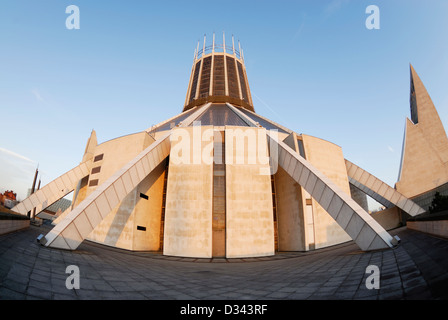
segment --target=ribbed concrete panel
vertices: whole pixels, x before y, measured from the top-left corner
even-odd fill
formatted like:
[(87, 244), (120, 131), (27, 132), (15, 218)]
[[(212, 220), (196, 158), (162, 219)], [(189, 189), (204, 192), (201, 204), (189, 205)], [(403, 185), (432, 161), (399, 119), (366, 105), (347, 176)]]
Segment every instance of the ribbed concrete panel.
[[(130, 173), (127, 170), (122, 176), (122, 182), (125, 188), (126, 194), (129, 194), (135, 187), (135, 186), (132, 181)], [(156, 167), (155, 166), (156, 162), (155, 159), (152, 163), (152, 166)]]
[(122, 199), (127, 195), (127, 193), (125, 189), (124, 185), (121, 178), (118, 178), (116, 182), (115, 181), (114, 186), (117, 196), (117, 198)]
[[(55, 183), (58, 189), (58, 193), (59, 191), (64, 192), (66, 191), (66, 189), (63, 182), (61, 177), (60, 177), (55, 180)], [(30, 200), (32, 197), (31, 195)]]
[[(75, 250), (97, 225), (111, 212), (115, 205), (122, 201), (130, 191), (134, 189), (145, 177), (148, 174), (168, 156), (168, 151), (164, 155), (162, 150), (170, 150), (167, 146), (162, 145), (171, 143), (169, 139), (171, 133), (168, 133), (157, 141), (153, 143), (116, 173), (98, 187), (83, 201), (76, 207), (47, 234), (41, 243), (49, 247), (56, 247), (61, 248), (65, 242), (67, 249)], [(148, 163), (148, 157), (151, 157), (153, 153), (157, 153), (156, 157), (159, 161), (154, 161), (148, 168), (147, 172), (143, 171), (143, 162)], [(140, 168), (140, 176), (137, 168)]]
[(70, 171), (67, 174), (68, 177), (72, 185), (73, 185), (77, 184), (79, 180), (77, 180), (75, 175), (74, 172)]
[(46, 198), (43, 193), (35, 193), (37, 197), (39, 202), (42, 203), (46, 201)]
[[(338, 213), (335, 219), (338, 224), (345, 230), (347, 229), (353, 215), (353, 211), (351, 207), (346, 203), (344, 203)], [(355, 239), (358, 234), (358, 233), (353, 232), (351, 235), (352, 239)]]
[(64, 186), (66, 189), (70, 189), (73, 184), (74, 186), (74, 183), (71, 183), (70, 178), (69, 180), (68, 173), (67, 175), (63, 175), (61, 178)]
[(76, 178), (77, 180), (78, 178), (78, 181), (82, 179), (83, 178), (81, 168), (80, 170), (80, 166), (76, 167), (72, 170)]
[(24, 202), (21, 202), (13, 208), (13, 211), (18, 212), (26, 212), (26, 208), (24, 204), (22, 203)]
[(79, 218), (75, 220), (74, 223), (77, 230), (82, 238), (86, 238), (90, 233), (93, 229), (89, 220), (87, 217), (85, 212), (84, 212), (77, 217)]
[(383, 239), (378, 235), (375, 235), (375, 237), (369, 246), (367, 250), (367, 251), (374, 250), (379, 247), (383, 243)]
[[(92, 161), (88, 160), (59, 177), (35, 192), (12, 209), (14, 211), (25, 215), (36, 207), (36, 214), (40, 213), (44, 209), (58, 200), (62, 198), (75, 189), (77, 182), (89, 174), (89, 169), (92, 165)], [(72, 185), (73, 177), (77, 177), (78, 180)]]
[[(118, 205), (119, 201), (119, 200), (115, 191), (115, 189), (113, 185), (112, 187), (107, 189), (105, 192), (106, 197), (109, 204), (112, 209), (113, 209)], [(144, 177), (147, 175), (141, 175)]]
[(69, 223), (66, 227), (62, 232), (62, 236), (66, 242), (70, 249), (74, 250), (77, 246), (77, 244), (82, 242), (82, 238), (80, 233), (76, 227), (74, 223)]
[(319, 200), (315, 200), (322, 206), (322, 208), (328, 212), (328, 208), (331, 202), (333, 193), (331, 189), (327, 186), (325, 186), (324, 192)]
[(293, 172), (292, 178), (296, 181), (298, 180), (301, 174), (303, 167), (301, 166), (296, 166)]
[[(275, 139), (267, 132), (268, 140), (270, 144), (277, 144), (279, 155), (278, 164), (283, 167), (287, 162), (289, 170), (288, 174), (294, 178), (317, 202), (327, 208), (327, 211), (335, 220), (359, 246), (363, 250), (372, 250), (392, 247), (398, 242), (366, 212), (347, 194), (306, 160), (290, 148), (284, 143)], [(297, 167), (302, 167), (300, 176), (296, 174), (297, 168), (291, 169), (291, 162)], [(315, 186), (319, 182), (324, 184), (326, 188), (322, 191), (322, 185)], [(368, 177), (363, 178), (367, 181)]]
[(324, 191), (326, 186), (322, 180), (317, 180), (317, 181), (313, 190), (313, 194), (315, 194), (315, 197), (316, 201), (320, 202)]
[(52, 247), (55, 248), (63, 249), (67, 249), (70, 250), (70, 248), (67, 243), (63, 237), (58, 237), (54, 242)]
[(95, 203), (93, 203), (85, 209), (85, 213), (89, 220), (92, 227), (92, 229), (94, 229), (93, 226), (95, 226), (99, 224), (102, 220), (102, 218), (99, 212)]
[(143, 160), (142, 162), (138, 162), (136, 165), (137, 173), (139, 177), (144, 177), (142, 178), (141, 178), (142, 180), (145, 176), (146, 178), (146, 175), (144, 171), (143, 164)]
[(51, 198), (53, 193), (52, 192), (50, 188), (42, 187), (44, 188), (40, 189), (42, 191), (43, 195), (44, 198), (47, 199)]
[[(101, 216), (104, 219), (110, 212), (113, 208), (111, 208), (108, 202), (106, 197), (105, 192), (102, 192), (94, 199), (95, 203), (97, 206)], [(108, 189), (112, 187), (113, 187), (113, 185), (108, 188)]]
[(349, 161), (345, 160), (350, 183), (374, 199), (388, 208), (395, 206), (399, 207), (402, 210), (412, 216), (416, 216), (425, 212), (425, 210), (420, 207), (411, 200), (407, 198), (381, 180)]
[[(375, 231), (374, 233), (373, 229), (369, 228), (367, 224), (364, 224), (362, 228), (362, 230), (360, 230), (359, 235), (363, 235), (362, 236), (358, 236), (357, 240), (360, 246), (370, 249), (369, 248), (376, 236)], [(381, 245), (381, 243), (378, 244)]]
[(29, 196), (30, 203), (31, 202), (34, 208), (35, 207), (39, 204), (39, 201), (35, 193)]

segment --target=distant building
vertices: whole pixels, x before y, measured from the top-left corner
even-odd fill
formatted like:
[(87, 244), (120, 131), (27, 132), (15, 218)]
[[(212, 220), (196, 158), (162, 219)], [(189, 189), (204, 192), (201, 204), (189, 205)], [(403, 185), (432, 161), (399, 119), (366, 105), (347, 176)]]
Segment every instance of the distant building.
[(62, 198), (49, 206), (40, 212), (37, 216), (37, 217), (42, 219), (53, 220), (57, 218), (57, 217), (68, 209), (70, 208), (72, 202), (66, 198)]
[[(196, 49), (185, 101), (182, 113), (144, 131), (124, 136), (98, 144), (95, 131), (91, 133), (80, 165), (72, 169), (48, 184), (20, 203), (15, 209), (23, 214), (35, 208), (39, 212), (74, 190), (73, 205), (54, 221), (55, 227), (39, 241), (45, 246), (75, 250), (84, 240), (135, 251), (160, 251), (165, 255), (202, 258), (221, 257), (249, 257), (274, 255), (276, 251), (308, 251), (326, 247), (352, 240), (363, 250), (390, 248), (398, 243), (386, 230), (402, 210), (413, 216), (422, 213), (423, 209), (393, 188), (345, 158), (341, 147), (331, 142), (312, 136), (297, 133), (255, 112), (241, 48), (232, 45), (216, 44), (213, 36), (213, 42)], [(380, 223), (366, 211), (365, 197), (356, 197), (359, 204), (352, 198), (351, 186), (370, 196), (389, 209)]]
[(0, 192), (0, 204), (5, 207), (9, 209), (13, 208), (18, 202), (16, 196), (17, 198), (17, 194), (12, 191), (8, 190), (1, 194)]

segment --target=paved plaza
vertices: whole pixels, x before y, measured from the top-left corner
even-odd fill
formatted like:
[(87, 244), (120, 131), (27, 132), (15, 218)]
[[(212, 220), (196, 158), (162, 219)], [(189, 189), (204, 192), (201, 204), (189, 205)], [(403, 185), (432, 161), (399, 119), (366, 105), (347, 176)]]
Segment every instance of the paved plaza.
[[(303, 253), (278, 253), (275, 257), (244, 259), (190, 259), (163, 256), (159, 253), (144, 252), (131, 252), (103, 246), (86, 241), (75, 251), (67, 251), (43, 247), (35, 241), (39, 234), (48, 232), (48, 227), (32, 226), (25, 230), (0, 236), (0, 300), (24, 300), (33, 299), (56, 300), (151, 300), (155, 299), (170, 300), (298, 300), (339, 299), (357, 300), (372, 299), (387, 300), (404, 299), (437, 300), (448, 298), (448, 240), (402, 228), (394, 230), (390, 234), (399, 236), (402, 241), (398, 248), (371, 252), (361, 252), (354, 242), (350, 242), (329, 248)], [(78, 266), (80, 273), (80, 288), (68, 290), (65, 282), (70, 275), (65, 271), (69, 265)], [(367, 289), (366, 284), (369, 274), (365, 269), (370, 265), (378, 266), (380, 273), (380, 289)]]

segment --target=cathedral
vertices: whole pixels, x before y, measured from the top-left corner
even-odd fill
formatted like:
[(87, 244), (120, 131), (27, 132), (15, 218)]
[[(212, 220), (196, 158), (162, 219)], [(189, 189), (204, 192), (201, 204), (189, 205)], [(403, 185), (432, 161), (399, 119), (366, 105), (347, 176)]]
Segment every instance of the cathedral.
[[(44, 246), (75, 251), (84, 240), (132, 251), (154, 251), (170, 256), (202, 258), (220, 257), (233, 258), (271, 256), (278, 252), (315, 250), (354, 240), (362, 251), (393, 248), (401, 241), (387, 232), (399, 226), (405, 216), (417, 216), (426, 210), (412, 198), (448, 182), (448, 145), (445, 133), (427, 92), (411, 66), (411, 119), (407, 121), (400, 178), (394, 188), (345, 158), (341, 147), (332, 142), (291, 130), (257, 113), (252, 98), (242, 49), (232, 41), (227, 45), (225, 37), (217, 44), (214, 36), (210, 44), (206, 40), (196, 48), (185, 100), (179, 114), (144, 131), (130, 134), (100, 143), (92, 130), (80, 163), (32, 194), (12, 210), (25, 215), (35, 210), (36, 214), (73, 191), (73, 204), (53, 221), (54, 228), (37, 239)], [(387, 208), (381, 212), (369, 213), (365, 196), (371, 197)]]

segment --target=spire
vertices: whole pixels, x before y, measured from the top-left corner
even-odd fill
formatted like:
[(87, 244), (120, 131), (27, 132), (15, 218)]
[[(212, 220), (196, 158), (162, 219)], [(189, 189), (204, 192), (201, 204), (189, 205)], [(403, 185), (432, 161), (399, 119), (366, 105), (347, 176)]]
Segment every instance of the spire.
[(199, 49), (200, 41), (198, 40), (197, 46), (196, 50), (195, 57), (194, 61), (196, 61), (197, 57), (198, 59)]
[(35, 173), (32, 186), (30, 194), (33, 194), (35, 191), (36, 184), (38, 173), (38, 168), (37, 166)]
[(223, 51), (226, 52), (225, 37), (225, 33), (223, 30)]
[(241, 45), (239, 40), (238, 39), (238, 43), (240, 58), (241, 56)]

